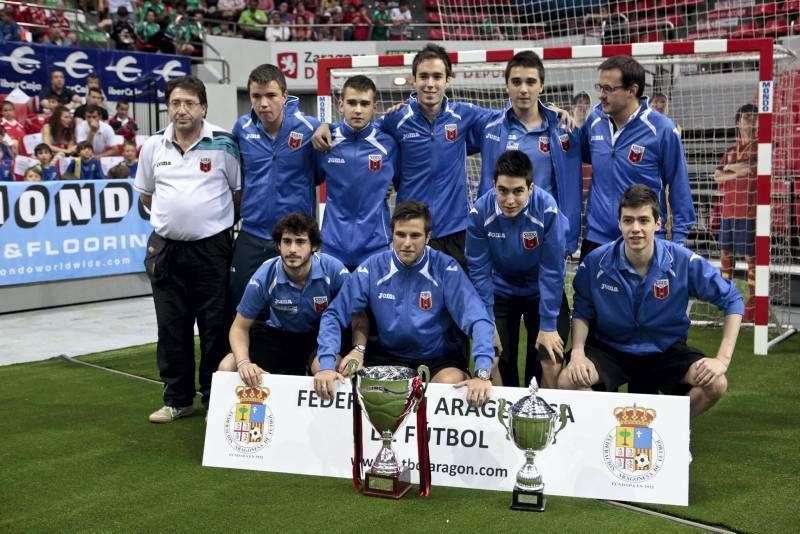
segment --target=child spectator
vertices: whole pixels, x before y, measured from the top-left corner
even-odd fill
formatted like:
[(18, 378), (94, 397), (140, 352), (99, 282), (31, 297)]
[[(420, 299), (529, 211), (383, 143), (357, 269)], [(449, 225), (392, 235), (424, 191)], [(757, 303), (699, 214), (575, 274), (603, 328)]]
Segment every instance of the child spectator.
[(55, 154), (59, 153), (69, 156), (74, 155), (76, 148), (76, 143), (73, 117), (69, 109), (65, 106), (59, 105), (53, 112), (48, 121), (41, 130), (43, 142), (49, 145)]
[(31, 134), (40, 133), (45, 125), (49, 122), (52, 112), (58, 105), (57, 99), (54, 97), (45, 97), (40, 99), (41, 112), (27, 117), (25, 121), (25, 126), (26, 134)]
[(138, 166), (138, 156), (136, 144), (130, 141), (126, 141), (123, 145), (123, 150), (122, 154), (124, 161), (120, 164), (124, 164), (129, 170), (129, 176), (135, 178)]
[(109, 169), (107, 179), (126, 179), (132, 177), (129, 170), (129, 168), (124, 162), (118, 164), (114, 166)]
[(80, 157), (73, 158), (64, 174), (72, 179), (82, 180), (93, 179), (105, 179), (100, 162), (94, 156), (94, 151), (91, 143), (87, 142), (83, 142), (78, 145), (77, 151)]
[(58, 166), (54, 161), (54, 155), (49, 145), (41, 143), (34, 148), (34, 155), (39, 162), (37, 166), (45, 181), (51, 181), (58, 180), (62, 177)]
[(32, 166), (26, 170), (24, 177), (24, 181), (29, 182), (43, 182), (43, 176), (40, 170), (36, 166)]
[(4, 128), (7, 135), (14, 140), (17, 152), (22, 145), (22, 139), (26, 133), (25, 126), (16, 120), (16, 110), (14, 104), (5, 100), (2, 104), (2, 118), (0, 118), (0, 123)]
[(127, 141), (135, 142), (135, 137), (138, 130), (138, 126), (135, 121), (135, 119), (129, 116), (129, 110), (130, 106), (128, 102), (124, 101), (118, 101), (116, 105), (116, 114), (108, 120), (108, 124), (113, 128), (115, 135), (120, 135)]

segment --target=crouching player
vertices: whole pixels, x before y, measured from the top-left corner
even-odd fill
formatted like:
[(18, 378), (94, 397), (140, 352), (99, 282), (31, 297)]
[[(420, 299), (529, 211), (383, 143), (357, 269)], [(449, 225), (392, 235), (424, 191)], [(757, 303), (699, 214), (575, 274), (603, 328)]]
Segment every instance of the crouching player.
[[(676, 395), (689, 394), (692, 416), (701, 415), (717, 402), (727, 390), (726, 372), (730, 364), (744, 309), (742, 298), (734, 286), (703, 258), (680, 245), (653, 236), (661, 227), (658, 196), (650, 188), (636, 184), (625, 191), (619, 204), (618, 215), (621, 237), (592, 251), (581, 263), (574, 278), (573, 345), (569, 363), (559, 376), (559, 387), (567, 389), (595, 388), (615, 392), (621, 384), (636, 380), (654, 385), (663, 393)], [(715, 304), (724, 314), (722, 339), (715, 358), (710, 358), (686, 344), (690, 322), (686, 312), (689, 297)]]
[[(454, 384), (468, 389), (467, 400), (471, 405), (481, 405), (487, 400), (491, 389), (490, 377), (494, 354), (492, 322), (474, 288), (456, 261), (448, 255), (430, 248), (427, 244), (431, 236), (431, 214), (424, 204), (412, 200), (399, 203), (391, 219), (392, 249), (371, 256), (350, 275), (336, 300), (323, 314), (318, 342), (320, 372), (315, 375), (315, 387), (321, 396), (327, 398), (342, 375), (335, 371), (341, 329), (347, 325), (352, 314), (368, 309), (378, 334), (368, 342), (364, 365), (394, 365), (415, 368), (423, 363), (430, 369), (433, 382)], [(462, 336), (458, 329), (472, 338), (476, 378), (469, 378)]]
[[(248, 386), (259, 386), (262, 373), (304, 375), (310, 365), (313, 374), (318, 368), (318, 362), (314, 357), (321, 314), (337, 295), (349, 274), (342, 263), (334, 257), (316, 251), (320, 248), (320, 236), (316, 221), (304, 214), (296, 212), (287, 215), (275, 226), (272, 236), (279, 249), (279, 256), (264, 262), (249, 281), (237, 311), (229, 336), (232, 352), (223, 359), (219, 366), (219, 371), (236, 371)], [(259, 330), (262, 352), (250, 353), (250, 329), (257, 320), (263, 320), (266, 311), (265, 328)], [(358, 321), (354, 321), (354, 345), (363, 346), (366, 342), (366, 330)]]
[(518, 354), (520, 319), (524, 319), (528, 333), (525, 378), (526, 384), (534, 375), (543, 387), (555, 388), (569, 331), (569, 309), (562, 297), (565, 274), (565, 232), (568, 225), (554, 198), (543, 189), (534, 185), (532, 162), (522, 151), (511, 150), (499, 155), (494, 168), (494, 188), (478, 199), (470, 213), (466, 241), (466, 252), (470, 277), (490, 316), (494, 317), (502, 348), (499, 367), (504, 386), (519, 387)]

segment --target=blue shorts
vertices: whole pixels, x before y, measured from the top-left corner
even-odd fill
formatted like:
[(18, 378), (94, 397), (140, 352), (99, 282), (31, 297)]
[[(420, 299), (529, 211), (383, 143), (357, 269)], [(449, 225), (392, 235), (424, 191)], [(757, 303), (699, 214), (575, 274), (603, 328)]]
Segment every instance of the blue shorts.
[(723, 251), (749, 256), (755, 256), (755, 231), (756, 221), (752, 219), (743, 219), (723, 218), (721, 224), (721, 228), (719, 236), (719, 242)]

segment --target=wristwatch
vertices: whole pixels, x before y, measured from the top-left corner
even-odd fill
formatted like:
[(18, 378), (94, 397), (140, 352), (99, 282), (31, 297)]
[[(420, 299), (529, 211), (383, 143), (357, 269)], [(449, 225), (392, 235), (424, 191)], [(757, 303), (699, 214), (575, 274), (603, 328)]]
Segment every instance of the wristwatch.
[(355, 344), (352, 348), (351, 350), (354, 350), (364, 355), (366, 350), (366, 346), (362, 344)]
[(480, 369), (476, 371), (475, 376), (480, 379), (488, 381), (491, 380), (491, 371), (488, 369), (483, 368), (485, 369)]

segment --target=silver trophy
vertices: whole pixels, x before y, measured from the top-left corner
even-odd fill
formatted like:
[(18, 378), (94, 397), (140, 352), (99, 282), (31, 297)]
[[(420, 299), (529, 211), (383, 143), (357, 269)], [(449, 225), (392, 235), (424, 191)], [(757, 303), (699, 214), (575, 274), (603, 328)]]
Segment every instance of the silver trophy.
[[(410, 470), (406, 467), (401, 467), (391, 446), (393, 434), (424, 395), (424, 391), (429, 381), (429, 372), (427, 366), (422, 366), (416, 371), (407, 367), (393, 366), (376, 366), (364, 368), (357, 373), (355, 389), (360, 403), (372, 425), (382, 438), (382, 446), (372, 466), (366, 474), (363, 494), (398, 499), (410, 490)], [(422, 382), (415, 380), (418, 375), (422, 378)], [(415, 385), (423, 390), (415, 392)]]
[[(513, 494), (511, 508), (516, 510), (535, 511), (545, 511), (544, 485), (541, 473), (534, 462), (535, 453), (542, 450), (556, 441), (556, 436), (565, 426), (567, 422), (566, 412), (569, 406), (565, 404), (560, 405), (560, 415), (550, 405), (537, 395), (538, 387), (536, 379), (532, 378), (529, 389), (530, 395), (521, 398), (507, 410), (508, 404), (504, 399), (500, 399), (498, 415), (499, 421), (506, 429), (508, 439), (512, 440), (517, 447), (525, 452), (526, 462), (517, 474)], [(556, 419), (560, 419), (560, 427), (555, 431)], [(506, 411), (511, 424), (505, 422)]]

